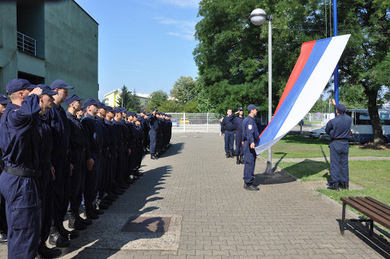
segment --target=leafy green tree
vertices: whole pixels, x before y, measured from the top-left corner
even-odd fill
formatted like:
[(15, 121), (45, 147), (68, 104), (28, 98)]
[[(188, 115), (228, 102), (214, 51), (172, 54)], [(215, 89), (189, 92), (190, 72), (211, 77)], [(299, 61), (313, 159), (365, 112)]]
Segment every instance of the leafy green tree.
[(183, 112), (190, 113), (197, 113), (198, 111), (198, 102), (195, 100), (193, 99), (188, 101), (184, 104), (183, 111)]
[(390, 57), (390, 39), (389, 35), (390, 29), (390, 1), (370, 0), (363, 1), (359, 0), (347, 0), (345, 1), (339, 1), (338, 6), (339, 13), (338, 18), (339, 30), (339, 34), (345, 34), (349, 33), (352, 35), (339, 66), (341, 72), (340, 77), (343, 87), (350, 88), (349, 94), (356, 93), (366, 101), (372, 125), (374, 137), (374, 143), (381, 144), (385, 142), (378, 112), (378, 108), (384, 100), (379, 98), (379, 93), (383, 85), (390, 85), (389, 79)]
[(138, 98), (136, 95), (135, 90), (134, 93), (133, 93), (127, 89), (128, 88), (124, 85), (121, 90), (121, 92), (117, 101), (117, 106), (123, 107), (129, 110), (134, 111), (138, 111), (140, 108), (140, 103)]
[(162, 90), (160, 90), (153, 92), (150, 96), (150, 101), (148, 104), (148, 110), (151, 110), (155, 108), (160, 109), (160, 108), (163, 104), (165, 102), (168, 100), (168, 94)]
[(183, 112), (183, 105), (180, 105), (177, 101), (173, 100), (168, 100), (166, 101), (165, 101), (160, 105), (158, 109), (159, 109), (164, 112)]
[(130, 102), (130, 93), (125, 85), (121, 88), (119, 98), (117, 100), (117, 106), (121, 107), (125, 107), (125, 108), (129, 106)]
[(189, 101), (197, 97), (197, 82), (192, 79), (192, 77), (187, 77), (181, 76), (175, 83), (172, 90), (170, 92), (170, 96), (174, 98), (180, 104), (184, 104)]
[(199, 43), (194, 51), (195, 60), (199, 70), (199, 80), (201, 84), (202, 100), (199, 104), (209, 103), (211, 107), (215, 107), (215, 112), (225, 112), (227, 108), (235, 108), (253, 103), (260, 105), (260, 111), (267, 111), (268, 79), (267, 73), (268, 61), (268, 30), (267, 25), (257, 27), (251, 24), (248, 17), (253, 9), (260, 6), (268, 13), (278, 18), (273, 19), (273, 70), (273, 106), (276, 106), (291, 71), (299, 54), (300, 45), (305, 41), (317, 39), (322, 36), (324, 30), (319, 30), (320, 26), (310, 28), (314, 20), (323, 21), (317, 8), (319, 4), (315, 1), (274, 1), (267, 0), (260, 3), (256, 0), (245, 0), (239, 1), (231, 0), (215, 1), (201, 0), (198, 15), (203, 18), (197, 23), (195, 36)]
[[(307, 0), (297, 1), (283, 0), (277, 1), (267, 0), (260, 2), (256, 0), (201, 0), (198, 14), (201, 18), (196, 27), (195, 37), (199, 42), (194, 51), (195, 60), (199, 70), (200, 95), (199, 110), (204, 111), (206, 106), (218, 112), (223, 112), (228, 108), (233, 108), (238, 105), (243, 106), (253, 103), (260, 105), (260, 111), (267, 111), (268, 55), (267, 47), (268, 31), (268, 25), (257, 27), (251, 24), (248, 17), (253, 9), (259, 7), (265, 10), (268, 15), (272, 15), (273, 35), (273, 108), (275, 108), (299, 54), (301, 43), (332, 35), (325, 28), (327, 23), (324, 12), (326, 8), (327, 1), (317, 0)], [(389, 86), (388, 72), (390, 65), (390, 36), (390, 2), (381, 0), (347, 0), (338, 2), (338, 34), (353, 34), (339, 63), (340, 75), (340, 93), (347, 96), (340, 96), (340, 100), (358, 106), (367, 105), (373, 127), (374, 137), (374, 142), (383, 143), (384, 139), (378, 113), (378, 107), (381, 103), (378, 94), (383, 85)]]

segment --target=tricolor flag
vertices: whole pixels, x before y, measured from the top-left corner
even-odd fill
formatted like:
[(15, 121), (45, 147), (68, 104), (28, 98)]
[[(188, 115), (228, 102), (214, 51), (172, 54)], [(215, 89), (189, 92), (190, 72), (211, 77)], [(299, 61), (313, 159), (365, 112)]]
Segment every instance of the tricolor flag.
[(260, 140), (257, 141), (255, 150), (258, 155), (273, 145), (290, 131), (310, 110), (322, 93), (334, 70), (344, 50), (350, 35), (344, 35), (303, 43), (301, 49), (301, 53), (291, 74), (281, 98), (272, 119), (260, 136)]

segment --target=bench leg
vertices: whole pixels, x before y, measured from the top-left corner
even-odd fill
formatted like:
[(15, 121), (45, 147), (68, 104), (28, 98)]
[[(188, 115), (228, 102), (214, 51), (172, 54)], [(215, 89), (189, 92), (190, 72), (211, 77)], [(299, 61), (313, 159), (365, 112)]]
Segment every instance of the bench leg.
[(346, 207), (346, 203), (343, 202), (342, 213), (342, 217), (341, 230), (341, 234), (344, 235), (345, 227), (345, 219)]
[(373, 234), (374, 227), (374, 223), (373, 220), (368, 221), (370, 222), (370, 228), (369, 233), (371, 237)]

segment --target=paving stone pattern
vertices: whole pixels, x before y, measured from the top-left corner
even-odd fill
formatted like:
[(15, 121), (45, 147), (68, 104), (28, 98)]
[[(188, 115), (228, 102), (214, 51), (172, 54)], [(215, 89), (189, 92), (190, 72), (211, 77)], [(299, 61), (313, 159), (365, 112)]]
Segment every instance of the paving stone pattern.
[[(256, 181), (261, 191), (253, 192), (244, 190), (242, 177), (244, 165), (236, 165), (235, 159), (226, 159), (223, 148), (223, 137), (210, 133), (176, 133), (173, 137), (171, 149), (158, 160), (151, 160), (147, 155), (143, 162), (144, 176), (129, 188), (94, 224), (107, 225), (104, 229), (100, 228), (98, 233), (92, 228), (81, 233), (81, 241), (85, 235), (97, 237), (87, 242), (72, 240), (72, 247), (63, 250), (63, 258), (383, 258), (385, 253), (371, 247), (367, 229), (350, 226), (343, 237), (340, 233), (339, 222), (341, 215), (341, 206), (327, 200), (317, 193), (303, 186), (301, 182), (288, 177), (279, 184), (264, 180), (265, 160), (258, 158), (256, 168)], [(104, 240), (99, 235), (106, 239), (115, 238), (116, 232), (108, 236), (102, 234), (107, 229), (118, 229), (118, 234), (126, 221), (134, 215), (151, 216), (155, 217), (175, 216), (181, 219), (181, 225), (175, 240), (162, 250), (148, 249), (144, 250), (135, 248), (123, 243), (115, 244), (111, 248), (99, 246)], [(152, 247), (160, 247), (161, 237), (171, 231), (147, 236), (130, 237), (128, 242), (139, 238)], [(0, 255), (4, 254), (5, 246), (0, 246)]]

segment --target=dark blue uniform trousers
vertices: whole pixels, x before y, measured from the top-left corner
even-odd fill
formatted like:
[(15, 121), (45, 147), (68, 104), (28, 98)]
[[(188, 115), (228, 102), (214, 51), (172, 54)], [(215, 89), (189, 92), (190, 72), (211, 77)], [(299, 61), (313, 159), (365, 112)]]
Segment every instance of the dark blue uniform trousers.
[(242, 133), (241, 131), (237, 131), (235, 132), (236, 134), (236, 140), (235, 138), (236, 144), (235, 155), (238, 156), (242, 156), (244, 154), (243, 149), (242, 142), (243, 138)]
[(51, 170), (50, 168), (46, 168), (41, 170), (41, 176), (38, 180), (38, 185), (39, 195), (41, 203), (41, 233), (39, 246), (41, 247), (45, 246), (45, 243), (49, 236), (50, 232), (51, 225), (53, 217), (53, 184)]
[(94, 161), (94, 165), (91, 171), (87, 170), (85, 184), (85, 190), (84, 194), (85, 202), (85, 206), (87, 210), (91, 210), (93, 208), (94, 202), (97, 197), (99, 180), (101, 176), (101, 154), (99, 153), (92, 153), (92, 157)]
[(0, 232), (4, 232), (2, 233), (7, 234), (8, 229), (7, 224), (6, 216), (5, 201), (4, 196), (0, 194)]
[(226, 131), (224, 132), (225, 136), (225, 139), (224, 137), (225, 143), (225, 151), (226, 153), (230, 151), (234, 150), (234, 131)]
[(84, 152), (80, 150), (80, 152), (75, 152), (74, 150), (72, 156), (73, 154), (74, 159), (73, 164), (74, 167), (73, 172), (71, 178), (71, 183), (70, 206), (70, 210), (78, 215), (79, 213), (79, 209), (81, 205), (82, 197), (82, 195), (84, 192), (86, 173), (86, 161), (85, 154)]
[(248, 184), (253, 183), (254, 179), (254, 173), (256, 158), (256, 154), (255, 150), (250, 148), (248, 141), (245, 141), (244, 144), (244, 176), (243, 178), (246, 184), (247, 182)]
[(58, 162), (54, 164), (56, 180), (53, 183), (54, 195), (53, 218), (53, 226), (63, 228), (63, 223), (65, 215), (68, 209), (70, 197), (70, 189), (71, 185), (70, 174), (70, 170), (68, 160), (65, 154), (62, 158), (57, 160)]
[(156, 150), (157, 134), (156, 130), (150, 129), (149, 133), (150, 143), (150, 154), (155, 154)]
[(107, 188), (107, 184), (109, 180), (109, 161), (110, 157), (109, 155), (109, 151), (106, 146), (103, 152), (102, 156), (101, 169), (101, 177), (99, 181), (98, 188), (99, 195), (99, 199), (103, 199), (104, 197), (104, 193), (105, 193)]
[(36, 180), (32, 178), (12, 175), (4, 172), (0, 176), (0, 190), (6, 201), (6, 212), (8, 224), (8, 258), (35, 258), (40, 238), (40, 204)]
[(339, 141), (335, 140), (330, 143), (330, 170), (332, 181), (332, 182), (337, 183), (343, 183), (341, 182), (348, 183), (349, 181), (349, 172), (348, 161), (349, 145), (348, 141)]

